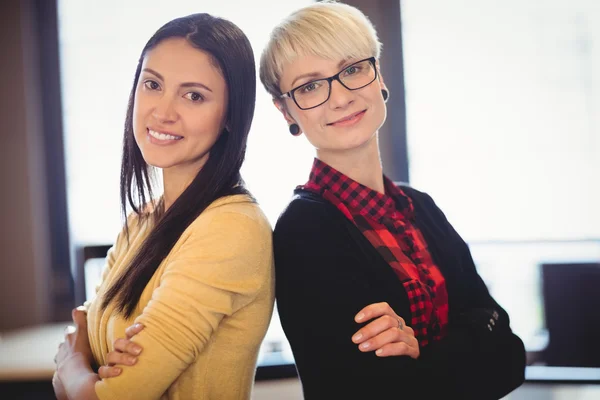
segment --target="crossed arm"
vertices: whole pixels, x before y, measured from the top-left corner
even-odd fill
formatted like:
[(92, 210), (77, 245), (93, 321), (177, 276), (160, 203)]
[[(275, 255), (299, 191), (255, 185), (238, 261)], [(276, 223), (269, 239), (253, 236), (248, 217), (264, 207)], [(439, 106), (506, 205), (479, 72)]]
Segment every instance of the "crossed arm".
[[(525, 353), (522, 341), (512, 333), (507, 313), (493, 300), (470, 260), (469, 267), (457, 280), (462, 286), (457, 288), (464, 300), (460, 306), (456, 303), (450, 304), (454, 309), (446, 337), (420, 350), (420, 357), (380, 357), (357, 350), (351, 338), (357, 330), (355, 315), (365, 304), (385, 301), (368, 276), (360, 276), (368, 259), (361, 257), (361, 252), (351, 247), (353, 242), (336, 223), (318, 223), (328, 219), (328, 214), (315, 207), (307, 207), (302, 214), (304, 219), (278, 225), (275, 231), (275, 250), (277, 274), (277, 301), (281, 322), (287, 337), (291, 344), (306, 399), (339, 398), (375, 398), (389, 396), (419, 396), (423, 398), (441, 398), (453, 394), (463, 399), (499, 399), (522, 383), (525, 364)], [(320, 235), (314, 235), (314, 227), (319, 225)], [(466, 245), (464, 259), (470, 259)]]
[[(231, 315), (252, 301), (264, 286), (264, 282), (271, 273), (271, 262), (270, 231), (258, 224), (255, 219), (236, 212), (221, 212), (194, 229), (165, 267), (160, 284), (152, 293), (152, 298), (135, 321), (144, 325), (144, 329), (129, 340), (144, 349), (134, 365), (120, 364), (121, 373), (105, 378), (102, 374), (115, 372), (101, 367), (96, 374), (91, 367), (94, 362), (88, 341), (86, 316), (83, 311), (74, 311), (75, 332), (67, 334), (57, 356), (57, 371), (56, 388), (57, 394), (66, 392), (68, 398), (81, 400), (113, 398), (126, 399), (148, 399), (159, 398), (203, 350), (224, 317)], [(117, 357), (109, 354), (106, 361), (126, 361), (126, 356)]]

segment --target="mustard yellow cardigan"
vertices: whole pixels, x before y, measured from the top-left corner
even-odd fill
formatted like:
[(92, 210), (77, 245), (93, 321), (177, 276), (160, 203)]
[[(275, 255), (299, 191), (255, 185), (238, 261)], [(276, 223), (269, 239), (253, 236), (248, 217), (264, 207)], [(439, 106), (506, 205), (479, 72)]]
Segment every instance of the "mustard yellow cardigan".
[(259, 207), (246, 195), (233, 195), (216, 200), (186, 229), (167, 257), (160, 265), (143, 292), (137, 309), (131, 319), (125, 319), (114, 312), (114, 304), (103, 311), (100, 306), (103, 295), (111, 283), (122, 273), (150, 231), (152, 218), (139, 225), (134, 217), (130, 219), (129, 245), (123, 231), (109, 252), (96, 298), (88, 304), (88, 325), (90, 342), (95, 359), (99, 365), (104, 365), (107, 353), (112, 350), (115, 339), (125, 337), (125, 329), (137, 321), (144, 324), (146, 328), (132, 339), (144, 348), (134, 366), (124, 366), (120, 376), (99, 381), (94, 389), (100, 399), (128, 400), (177, 399), (249, 399), (253, 384), (258, 351), (269, 324), (274, 304), (274, 274), (271, 227)]

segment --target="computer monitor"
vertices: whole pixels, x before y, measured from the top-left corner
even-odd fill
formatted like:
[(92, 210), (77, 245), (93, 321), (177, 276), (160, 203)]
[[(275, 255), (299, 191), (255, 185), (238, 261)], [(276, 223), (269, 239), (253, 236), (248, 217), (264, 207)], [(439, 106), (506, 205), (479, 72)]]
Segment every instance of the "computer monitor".
[(544, 301), (544, 315), (549, 338), (548, 344), (540, 358), (546, 365), (569, 367), (600, 368), (600, 263), (550, 263), (541, 265), (542, 273), (542, 293)]
[(509, 313), (513, 330), (523, 341), (527, 351), (528, 364), (525, 378), (530, 381), (575, 382), (600, 382), (600, 240), (581, 240), (577, 241), (473, 242), (469, 244), (477, 269), (494, 297)]

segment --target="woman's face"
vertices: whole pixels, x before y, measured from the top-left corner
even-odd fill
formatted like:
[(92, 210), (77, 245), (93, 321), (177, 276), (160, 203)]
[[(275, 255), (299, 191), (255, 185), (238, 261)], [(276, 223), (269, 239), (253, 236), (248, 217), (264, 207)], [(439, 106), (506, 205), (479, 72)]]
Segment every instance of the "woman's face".
[(133, 114), (133, 124), (135, 140), (146, 162), (155, 167), (180, 170), (195, 175), (208, 159), (210, 150), (225, 127), (228, 100), (226, 83), (219, 69), (214, 66), (210, 54), (192, 47), (184, 38), (173, 38), (164, 40), (146, 54), (135, 92), (135, 100)]
[[(385, 87), (379, 74), (379, 78), (363, 88), (355, 90), (349, 90), (335, 80), (331, 82), (331, 91), (329, 99), (319, 106), (308, 110), (301, 110), (292, 98), (280, 99), (278, 106), (289, 123), (297, 123), (310, 142), (319, 151), (340, 151), (353, 149), (364, 146), (373, 139), (386, 118), (386, 107), (380, 90)], [(285, 93), (301, 85), (306, 84), (315, 80), (330, 77), (343, 70), (342, 75), (349, 76), (357, 71), (349, 68), (353, 63), (361, 60), (330, 60), (311, 55), (299, 56), (294, 62), (286, 65), (283, 69), (280, 81), (280, 90)], [(312, 90), (315, 86), (307, 86), (308, 90)]]

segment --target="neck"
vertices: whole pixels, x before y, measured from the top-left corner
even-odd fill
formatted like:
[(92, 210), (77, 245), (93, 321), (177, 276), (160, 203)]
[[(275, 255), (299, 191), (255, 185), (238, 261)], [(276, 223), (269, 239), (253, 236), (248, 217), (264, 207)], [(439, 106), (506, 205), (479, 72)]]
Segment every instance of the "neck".
[(200, 164), (181, 165), (163, 169), (163, 189), (164, 211), (168, 210), (169, 208), (185, 190), (189, 186), (205, 163), (208, 158), (207, 156)]
[(359, 183), (383, 194), (385, 193), (382, 167), (378, 142), (378, 136), (377, 134), (364, 145), (354, 149), (339, 151), (334, 151), (323, 149), (317, 149), (317, 158)]

